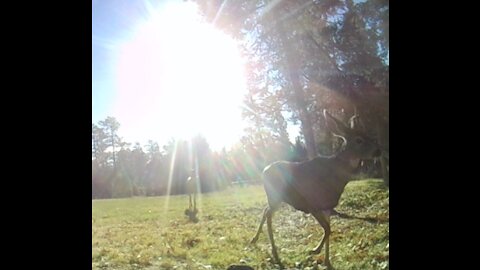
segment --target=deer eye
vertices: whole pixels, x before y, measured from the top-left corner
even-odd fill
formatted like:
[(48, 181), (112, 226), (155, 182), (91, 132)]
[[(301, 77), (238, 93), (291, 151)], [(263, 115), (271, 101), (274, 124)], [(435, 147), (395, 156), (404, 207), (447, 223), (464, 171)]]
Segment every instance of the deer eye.
[(358, 144), (362, 144), (364, 141), (362, 138), (358, 137), (355, 138), (355, 143)]

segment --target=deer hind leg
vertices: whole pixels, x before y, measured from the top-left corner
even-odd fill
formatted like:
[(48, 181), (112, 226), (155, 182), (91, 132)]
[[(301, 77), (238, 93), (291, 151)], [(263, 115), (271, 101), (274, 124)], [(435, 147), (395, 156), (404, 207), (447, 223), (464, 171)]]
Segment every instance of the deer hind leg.
[(272, 218), (274, 210), (273, 208), (269, 207), (265, 213), (266, 218), (267, 222), (268, 233), (270, 241), (272, 248), (272, 253), (275, 260), (279, 265), (282, 270), (283, 267), (280, 260), (278, 255), (276, 246), (274, 240), (272, 225)]
[(311, 252), (311, 253), (316, 254), (320, 253), (325, 243), (325, 264), (327, 267), (327, 269), (332, 269), (332, 267), (329, 260), (329, 237), (331, 232), (330, 227), (330, 219), (329, 215), (325, 215), (323, 212), (320, 211), (312, 214), (315, 218), (320, 224), (324, 230), (324, 235), (321, 241)]
[(269, 208), (268, 205), (264, 210), (262, 214), (262, 218), (259, 226), (257, 232), (250, 242), (250, 244), (255, 244), (257, 241), (261, 232), (262, 232), (262, 228), (264, 224), (266, 219), (266, 215)]

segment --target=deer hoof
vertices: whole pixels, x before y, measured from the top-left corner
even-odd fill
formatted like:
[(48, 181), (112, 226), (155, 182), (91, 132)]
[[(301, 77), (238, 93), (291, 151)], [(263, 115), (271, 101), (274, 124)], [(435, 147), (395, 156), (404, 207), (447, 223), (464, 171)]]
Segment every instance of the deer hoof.
[(280, 262), (275, 262), (274, 264), (278, 265), (278, 269), (285, 269), (282, 263)]
[(278, 258), (274, 260), (274, 263), (278, 265), (279, 269), (284, 269), (284, 267), (282, 263), (279, 258)]

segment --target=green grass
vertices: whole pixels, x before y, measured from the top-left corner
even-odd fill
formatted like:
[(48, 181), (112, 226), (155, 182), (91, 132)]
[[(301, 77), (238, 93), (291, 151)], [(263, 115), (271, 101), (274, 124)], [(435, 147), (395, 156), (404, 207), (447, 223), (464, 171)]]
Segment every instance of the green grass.
[[(267, 200), (262, 185), (231, 188), (226, 191), (200, 195), (199, 203), (198, 223), (189, 222), (183, 211), (188, 207), (188, 196), (170, 196), (167, 207), (167, 197), (132, 198), (128, 199), (94, 200), (92, 203), (92, 269), (226, 269), (228, 265), (246, 263), (256, 269), (279, 269), (271, 260), (271, 249), (266, 232), (266, 224), (257, 244), (249, 247), (248, 243), (255, 233)], [(331, 218), (330, 259), (335, 269), (388, 269), (389, 247), (389, 193), (380, 180), (353, 181), (347, 185), (337, 210), (350, 215), (375, 218), (376, 222), (359, 219), (345, 219), (334, 216)], [(324, 249), (319, 255), (309, 256), (308, 251), (318, 244), (324, 232), (313, 217), (299, 212), (288, 206), (283, 206), (273, 217), (274, 234), (280, 257), (286, 268), (311, 269), (323, 269)]]

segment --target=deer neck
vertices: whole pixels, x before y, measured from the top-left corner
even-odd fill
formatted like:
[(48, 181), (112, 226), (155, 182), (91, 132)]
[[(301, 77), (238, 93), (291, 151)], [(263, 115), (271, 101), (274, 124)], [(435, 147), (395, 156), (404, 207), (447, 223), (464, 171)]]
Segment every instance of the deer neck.
[(341, 165), (345, 167), (345, 172), (349, 173), (350, 174), (354, 174), (359, 170), (361, 161), (360, 158), (355, 157), (351, 155), (351, 154), (344, 150), (344, 151), (339, 152), (336, 156), (336, 160), (340, 161)]

